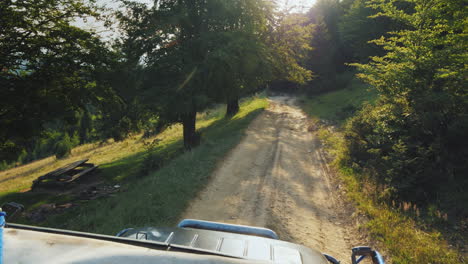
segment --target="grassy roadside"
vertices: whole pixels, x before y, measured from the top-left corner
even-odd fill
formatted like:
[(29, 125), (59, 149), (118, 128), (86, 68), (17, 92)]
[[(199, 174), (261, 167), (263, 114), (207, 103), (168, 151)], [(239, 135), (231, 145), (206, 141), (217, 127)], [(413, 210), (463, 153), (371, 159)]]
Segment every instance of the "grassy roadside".
[(311, 118), (329, 122), (335, 124), (342, 124), (345, 120), (347, 118), (353, 115), (356, 111), (360, 109), (363, 103), (368, 102), (374, 102), (377, 98), (377, 93), (373, 90), (369, 90), (361, 83), (357, 81), (353, 81), (353, 85), (349, 85), (346, 89), (339, 90), (315, 96), (311, 98), (305, 97), (301, 97), (301, 107)]
[[(366, 94), (366, 88), (356, 88), (336, 91), (311, 98), (302, 98), (302, 109), (314, 120), (329, 120), (324, 124), (339, 124), (335, 129), (328, 129), (327, 125), (323, 125), (318, 131), (318, 135), (334, 159), (333, 165), (337, 170), (341, 180), (344, 184), (348, 198), (353, 202), (360, 213), (365, 215), (369, 220), (361, 227), (375, 240), (380, 242), (393, 263), (460, 263), (459, 258), (454, 250), (450, 249), (448, 244), (439, 231), (424, 229), (421, 224), (409, 217), (400, 209), (377, 203), (369, 189), (372, 183), (367, 182), (365, 175), (355, 171), (341, 162), (345, 154), (343, 143), (343, 138), (340, 125), (344, 124), (346, 118), (351, 117), (354, 111), (358, 110), (363, 103), (372, 101), (376, 99), (376, 94), (372, 93)], [(347, 113), (342, 109), (353, 109)]]
[[(182, 153), (182, 132), (180, 126), (175, 125), (155, 137), (144, 139), (139, 135), (117, 143), (108, 143), (103, 146), (95, 145), (83, 146), (73, 150), (71, 161), (79, 159), (87, 155), (92, 157), (91, 162), (100, 164), (100, 175), (109, 184), (119, 183), (123, 190), (108, 197), (82, 203), (62, 214), (53, 215), (40, 225), (107, 234), (114, 234), (125, 227), (140, 226), (163, 226), (174, 225), (189, 202), (206, 183), (216, 165), (241, 139), (244, 131), (252, 120), (268, 105), (265, 98), (254, 97), (242, 100), (240, 112), (231, 119), (224, 119), (224, 107), (219, 107), (198, 115), (197, 127), (202, 134), (202, 144), (191, 152)], [(16, 172), (22, 176), (7, 181), (8, 186), (0, 186), (0, 202), (9, 201), (26, 202), (27, 206), (33, 208), (40, 204), (68, 199), (65, 197), (50, 196), (42, 197), (33, 193), (22, 193), (16, 191), (28, 186), (37, 175), (68, 163), (69, 159), (57, 162), (53, 160), (40, 161), (36, 166), (31, 165)], [(167, 161), (162, 168), (145, 176), (141, 174), (142, 166), (152, 155), (158, 157), (169, 155), (174, 159)], [(16, 173), (10, 170), (9, 175)], [(13, 191), (8, 191), (9, 186)]]
[(249, 99), (242, 103), (240, 112), (231, 119), (224, 119), (222, 111), (210, 115), (209, 125), (201, 129), (204, 140), (201, 145), (192, 151), (183, 154), (173, 160), (166, 166), (137, 181), (128, 182), (127, 190), (107, 199), (98, 200), (86, 206), (82, 206), (66, 213), (49, 219), (45, 225), (52, 226), (57, 226), (68, 229), (107, 234), (113, 234), (126, 227), (151, 226), (173, 226), (179, 219), (180, 215), (185, 209), (188, 203), (207, 182), (218, 161), (222, 160), (227, 152), (240, 141), (247, 126), (267, 105), (266, 99)]

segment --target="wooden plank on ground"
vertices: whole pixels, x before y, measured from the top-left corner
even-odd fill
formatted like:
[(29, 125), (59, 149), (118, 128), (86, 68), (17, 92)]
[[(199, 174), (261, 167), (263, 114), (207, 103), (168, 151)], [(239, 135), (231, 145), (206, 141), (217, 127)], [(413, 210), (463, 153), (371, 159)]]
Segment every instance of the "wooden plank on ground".
[(77, 161), (69, 164), (56, 170), (45, 175), (42, 177), (49, 178), (54, 178), (58, 177), (63, 174), (87, 162), (88, 160), (89, 159), (85, 159), (83, 160)]
[(63, 167), (57, 169), (44, 175), (39, 177), (35, 180), (34, 180), (32, 185), (31, 188), (33, 189), (38, 185), (44, 185), (42, 181), (48, 179), (53, 179), (57, 180), (66, 173), (71, 171), (77, 167), (81, 166), (86, 163), (89, 159), (83, 159), (85, 160), (80, 160), (69, 164)]
[(84, 170), (79, 173), (74, 175), (68, 180), (64, 181), (64, 182), (68, 183), (72, 182), (86, 174), (87, 174), (96, 169), (99, 166), (95, 166), (88, 168)]

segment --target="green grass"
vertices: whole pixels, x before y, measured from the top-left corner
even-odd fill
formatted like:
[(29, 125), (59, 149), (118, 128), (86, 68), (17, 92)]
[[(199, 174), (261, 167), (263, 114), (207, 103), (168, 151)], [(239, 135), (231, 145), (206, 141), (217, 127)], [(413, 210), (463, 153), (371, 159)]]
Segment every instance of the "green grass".
[(369, 217), (369, 221), (362, 227), (370, 234), (372, 238), (380, 242), (385, 248), (394, 263), (408, 264), (413, 263), (460, 263), (459, 257), (456, 251), (449, 249), (448, 242), (442, 237), (441, 233), (435, 230), (425, 230), (421, 228), (418, 222), (407, 216), (397, 209), (383, 204), (377, 204), (366, 192), (362, 186), (363, 182), (358, 180), (363, 176), (344, 166), (341, 166), (339, 171), (342, 179), (346, 186), (348, 196), (354, 201), (360, 211)]
[[(111, 177), (111, 173), (134, 166), (138, 167), (144, 159), (145, 153), (141, 157), (137, 154), (114, 161), (103, 168), (105, 174), (115, 181), (119, 181), (125, 191), (118, 193), (114, 196), (85, 203), (63, 214), (50, 217), (42, 225), (46, 226), (106, 234), (114, 234), (125, 227), (152, 226), (174, 226), (189, 203), (206, 184), (217, 165), (231, 149), (239, 143), (248, 125), (267, 105), (267, 100), (263, 98), (251, 98), (241, 102), (241, 111), (231, 119), (223, 119), (224, 111), (219, 109), (198, 116), (202, 134), (202, 144), (190, 152), (182, 153), (160, 169), (146, 176), (126, 175), (129, 173), (119, 174), (124, 176)], [(180, 131), (180, 127), (171, 132), (178, 135), (165, 142), (161, 142), (153, 151), (163, 152), (175, 150), (182, 144)]]
[(367, 102), (372, 103), (377, 99), (377, 92), (369, 88), (364, 84), (354, 78), (345, 90), (343, 89), (323, 94), (308, 98), (303, 96), (300, 101), (304, 111), (312, 117), (333, 122), (334, 123), (342, 123), (347, 118), (353, 115), (355, 111), (361, 107), (363, 103)]
[[(373, 184), (366, 179), (365, 175), (350, 168), (342, 161), (346, 159), (346, 152), (344, 146), (344, 140), (340, 128), (331, 131), (325, 126), (318, 130), (318, 135), (329, 152), (334, 158), (333, 164), (346, 188), (346, 194), (355, 205), (359, 212), (367, 216), (369, 220), (360, 227), (371, 236), (374, 240), (379, 242), (383, 250), (393, 263), (407, 264), (412, 263), (460, 263), (459, 257), (455, 251), (449, 248), (448, 244), (439, 231), (424, 229), (421, 224), (397, 209), (386, 205), (377, 203), (373, 198)], [(365, 87), (361, 86), (320, 95), (313, 98), (303, 98), (302, 106), (304, 110), (314, 120), (325, 119), (339, 125), (344, 123), (346, 118), (351, 117), (352, 113), (348, 115), (341, 115), (342, 109), (350, 105), (354, 105), (357, 111), (364, 102), (372, 102), (376, 100), (377, 94), (367, 91)]]

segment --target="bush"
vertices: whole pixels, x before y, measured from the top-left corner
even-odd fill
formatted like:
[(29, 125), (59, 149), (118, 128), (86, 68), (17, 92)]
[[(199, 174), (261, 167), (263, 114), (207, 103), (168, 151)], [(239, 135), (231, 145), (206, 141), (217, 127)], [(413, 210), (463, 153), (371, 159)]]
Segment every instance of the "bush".
[(157, 153), (149, 153), (141, 164), (140, 173), (141, 176), (145, 176), (149, 174), (154, 171), (158, 170), (160, 168), (164, 165), (165, 160), (163, 156)]
[(160, 119), (155, 122), (151, 123), (149, 127), (147, 127), (144, 131), (143, 138), (149, 138), (154, 136), (158, 134), (164, 130), (168, 125), (167, 122), (164, 121)]
[(117, 126), (116, 126), (112, 129), (111, 133), (112, 139), (113, 137), (115, 141), (121, 141), (128, 137), (128, 136), (132, 130), (132, 123), (130, 119), (129, 118), (125, 116), (119, 120)]
[(11, 140), (7, 140), (3, 142), (0, 141), (0, 160), (5, 161), (5, 163), (12, 163), (16, 161), (17, 160), (22, 149), (20, 145), (16, 144), (12, 141)]
[[(353, 119), (348, 127), (347, 138), (353, 161), (370, 170), (379, 183), (393, 188), (402, 200), (424, 203), (440, 201), (442, 187), (449, 185), (467, 188), (465, 179), (468, 172), (468, 144), (466, 138), (468, 131), (468, 107), (466, 77), (467, 73), (466, 62), (467, 57), (465, 24), (460, 22), (468, 15), (462, 1), (452, 1), (438, 0), (432, 1), (430, 9), (425, 1), (407, 1), (378, 1), (373, 7), (381, 10), (380, 15), (396, 20), (402, 25), (402, 29), (391, 33), (392, 37), (376, 39), (373, 43), (383, 47), (387, 54), (380, 57), (372, 57), (367, 64), (350, 64), (359, 68), (359, 77), (379, 92), (380, 102), (374, 107), (368, 108)], [(414, 5), (412, 9), (401, 9), (401, 3)], [(452, 193), (462, 188), (446, 189)], [(465, 200), (458, 204), (466, 204)]]
[(423, 157), (418, 156), (418, 147), (412, 142), (412, 137), (405, 128), (409, 126), (408, 121), (402, 114), (400, 107), (392, 104), (381, 104), (375, 107), (367, 106), (351, 120), (346, 127), (345, 137), (346, 139), (346, 147), (349, 152), (351, 164), (347, 165), (357, 164), (360, 167), (368, 170), (372, 172), (371, 176), (375, 178), (377, 182), (383, 186), (387, 186), (399, 193), (393, 193), (407, 200), (423, 199), (424, 194), (420, 193), (424, 180), (429, 178), (427, 174), (418, 172), (418, 168), (422, 165), (431, 167)]
[[(368, 105), (347, 123), (345, 130), (346, 148), (349, 153), (349, 166), (356, 165), (371, 172), (371, 176), (381, 185), (391, 189), (393, 193), (392, 199), (401, 199), (421, 203), (425, 203), (437, 200), (444, 185), (463, 184), (462, 177), (467, 173), (467, 167), (460, 157), (466, 157), (466, 149), (460, 131), (456, 130), (459, 134), (449, 132), (450, 126), (444, 127), (440, 125), (436, 126), (431, 130), (421, 121), (425, 113), (412, 112), (407, 114), (408, 105), (394, 102), (388, 103), (380, 101), (376, 106)], [(464, 120), (457, 120), (453, 117), (452, 124), (461, 124)], [(455, 144), (450, 141), (460, 142)]]
[(9, 168), (9, 164), (4, 160), (0, 162), (0, 171), (5, 170)]
[(70, 154), (73, 147), (73, 143), (68, 134), (69, 133), (65, 133), (63, 137), (56, 145), (56, 149), (55, 154), (56, 152), (56, 157), (60, 159), (61, 158), (67, 157)]
[(157, 139), (147, 147), (147, 153), (145, 158), (141, 164), (139, 176), (144, 176), (148, 175), (153, 172), (158, 170), (168, 163), (170, 161), (185, 151), (183, 147), (176, 148), (169, 152), (158, 152), (158, 145), (160, 141)]

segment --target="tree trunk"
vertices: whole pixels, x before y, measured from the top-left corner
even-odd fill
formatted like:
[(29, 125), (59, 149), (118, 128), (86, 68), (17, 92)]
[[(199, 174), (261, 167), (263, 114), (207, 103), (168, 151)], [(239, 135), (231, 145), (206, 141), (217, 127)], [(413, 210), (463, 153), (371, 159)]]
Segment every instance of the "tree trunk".
[(182, 121), (183, 126), (183, 130), (184, 146), (186, 150), (190, 150), (197, 145), (198, 145), (199, 141), (199, 137), (196, 132), (196, 111), (192, 111), (192, 112), (185, 114)]
[(239, 102), (238, 97), (233, 98), (235, 99), (229, 100), (228, 99), (227, 106), (226, 115), (227, 117), (231, 117), (238, 113), (239, 109)]

